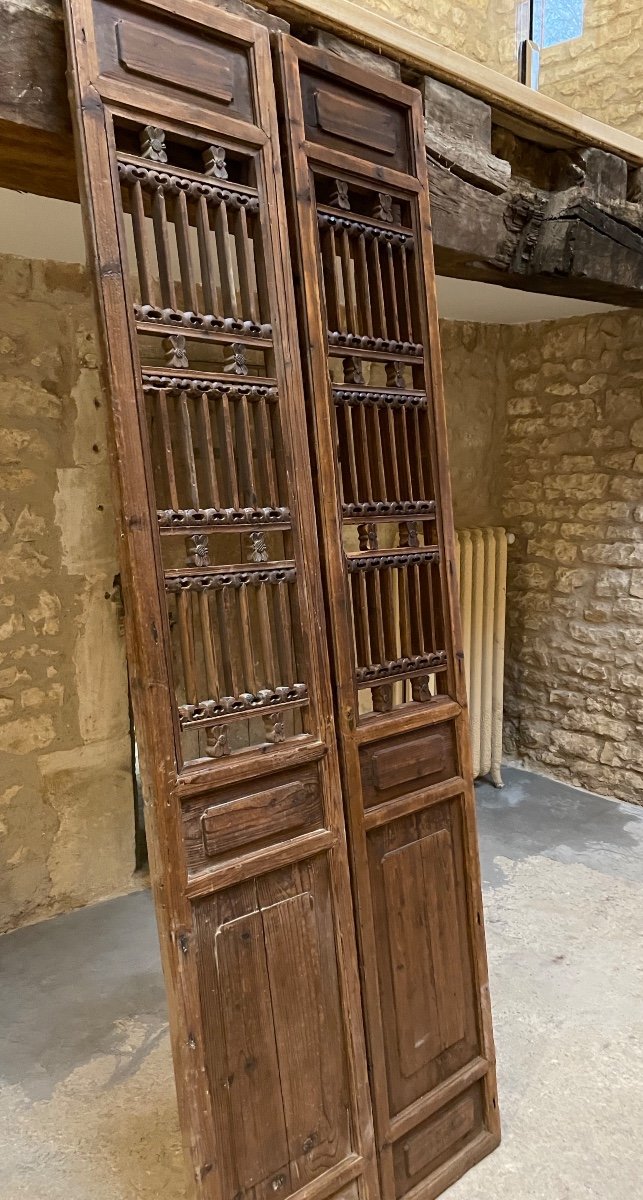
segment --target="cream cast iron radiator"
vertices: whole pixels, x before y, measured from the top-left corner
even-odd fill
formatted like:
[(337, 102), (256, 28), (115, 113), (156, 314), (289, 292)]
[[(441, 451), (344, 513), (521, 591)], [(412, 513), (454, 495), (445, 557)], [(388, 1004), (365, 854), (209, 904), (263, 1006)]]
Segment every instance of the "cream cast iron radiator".
[(495, 787), (503, 787), (501, 775), (503, 714), (503, 689), (506, 598), (507, 546), (515, 538), (502, 527), (457, 530), (457, 543), (460, 602), (467, 691), (469, 703), (474, 778), (489, 774)]

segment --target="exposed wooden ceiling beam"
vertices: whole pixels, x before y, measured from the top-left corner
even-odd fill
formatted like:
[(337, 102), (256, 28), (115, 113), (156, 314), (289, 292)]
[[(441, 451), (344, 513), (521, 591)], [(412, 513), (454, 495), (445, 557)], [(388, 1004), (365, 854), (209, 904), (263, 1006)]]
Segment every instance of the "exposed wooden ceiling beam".
[(330, 29), (381, 53), (399, 60), (408, 66), (461, 88), (490, 104), (500, 113), (505, 113), (510, 126), (524, 137), (529, 133), (538, 141), (538, 132), (544, 130), (559, 136), (570, 144), (592, 145), (618, 155), (635, 165), (643, 165), (643, 140), (583, 114), (484, 65), (435, 42), (426, 36), (348, 0), (268, 0), (264, 7), (292, 21)]
[[(643, 160), (643, 143), (533, 93), (526, 88), (363, 9), (348, 0), (324, 0), (323, 15), (314, 9), (319, 0), (269, 0), (267, 8), (299, 22), (299, 29), (321, 23), (346, 30), (353, 42), (370, 43), (418, 70), (424, 79), (429, 163), (432, 186), (436, 266), (441, 273), (629, 305), (643, 305), (643, 208), (640, 201), (643, 174), (635, 165)], [(0, 43), (0, 186), (71, 200), (78, 199), (73, 147), (65, 82), (65, 50), (59, 0), (38, 7), (18, 6), (14, 0), (0, 0), (3, 37)], [(458, 88), (425, 78), (457, 79)], [(241, 0), (222, 0), (224, 6), (242, 7)], [(552, 153), (552, 145), (568, 148)]]

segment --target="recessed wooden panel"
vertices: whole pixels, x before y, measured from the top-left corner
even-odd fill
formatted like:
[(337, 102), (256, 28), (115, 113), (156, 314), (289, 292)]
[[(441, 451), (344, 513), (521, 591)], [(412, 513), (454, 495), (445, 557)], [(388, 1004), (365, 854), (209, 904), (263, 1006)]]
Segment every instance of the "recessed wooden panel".
[(289, 770), (272, 777), (271, 786), (259, 789), (249, 781), (221, 789), (214, 798), (208, 795), (186, 801), (182, 813), (187, 865), (191, 874), (207, 868), (222, 857), (233, 855), (245, 847), (255, 850), (262, 846), (272, 845), (324, 826), (322, 795), (318, 766), (308, 763), (299, 770)]
[(369, 160), (402, 170), (408, 166), (408, 136), (405, 112), (396, 105), (386, 103), (325, 75), (305, 72), (301, 77), (306, 135), (311, 140), (349, 154), (358, 153)]
[[(381, 109), (375, 113), (373, 109), (361, 99), (340, 94), (320, 84), (314, 95), (318, 127), (326, 133), (362, 146), (366, 146), (389, 155), (394, 155), (398, 148), (398, 133), (394, 115)], [(380, 118), (380, 124), (374, 119), (375, 115)]]
[(247, 53), (237, 45), (197, 24), (180, 24), (149, 4), (134, 4), (130, 7), (100, 0), (93, 6), (97, 17), (96, 35), (101, 75), (140, 88), (149, 96), (151, 91), (171, 102), (172, 98), (188, 103), (198, 104), (199, 108), (249, 120), (254, 118)]
[(421, 1180), (429, 1178), (447, 1161), (485, 1131), (481, 1090), (477, 1083), (439, 1111), (410, 1134), (399, 1141), (394, 1145), (395, 1183), (396, 1197), (402, 1197)]
[(228, 106), (234, 99), (232, 71), (224, 53), (215, 47), (188, 48), (180, 36), (157, 33), (151, 35), (149, 29), (137, 22), (126, 20), (116, 22), (116, 32), (119, 62), (127, 70), (148, 80), (157, 81), (160, 76), (165, 83), (175, 86), (180, 90), (199, 96), (206, 97)]
[(363, 748), (361, 754), (365, 806), (382, 803), (397, 796), (447, 780), (458, 774), (454, 727), (451, 722), (419, 733), (408, 734), (377, 743), (375, 748), (368, 746)]
[(310, 828), (316, 815), (321, 825), (321, 805), (316, 781), (296, 779), (291, 783), (279, 785), (266, 791), (244, 796), (223, 806), (219, 805), (208, 808), (201, 817), (202, 838), (206, 856), (215, 856), (242, 845), (262, 840), (268, 836), (281, 836), (296, 829)]
[(284, 1113), (279, 1103), (266, 1104), (266, 1097), (280, 1096), (279, 1066), (261, 913), (254, 912), (221, 925), (215, 935), (215, 957), (222, 1003), (223, 1027), (231, 1111), (235, 1134), (239, 1183), (243, 1189), (253, 1187), (272, 1174), (277, 1175), (289, 1162)]
[(386, 1043), (387, 1073), (391, 1112), (398, 1114), (481, 1053), (469, 966), (460, 796), (372, 831), (367, 839), (377, 928), (377, 955), (383, 1006), (389, 1034)]
[(337, 968), (329, 939), (332, 929), (327, 865), (319, 859), (284, 870), (197, 904), (196, 913), (200, 939), (199, 976), (208, 1033), (210, 1080), (235, 1151), (229, 1163), (228, 1200), (240, 1189), (256, 1187), (283, 1198), (345, 1159), (351, 1150), (347, 1076), (337, 992)]
[(458, 923), (455, 896), (452, 841), (448, 830), (438, 830), (427, 837), (385, 855), (382, 861), (384, 888), (388, 917), (389, 948), (395, 1001), (396, 1023), (401, 1073), (409, 1078), (464, 1036), (464, 990), (460, 960), (452, 955), (450, 943)]

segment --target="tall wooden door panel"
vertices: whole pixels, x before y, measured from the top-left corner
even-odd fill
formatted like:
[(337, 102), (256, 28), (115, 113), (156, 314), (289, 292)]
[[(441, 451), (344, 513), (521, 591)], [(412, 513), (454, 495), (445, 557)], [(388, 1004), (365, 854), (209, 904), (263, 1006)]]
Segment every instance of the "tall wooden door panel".
[(351, 849), (382, 1192), (387, 1200), (433, 1197), (497, 1144), (499, 1131), (462, 658), (455, 595), (455, 569), (421, 109), (418, 93), (348, 65), (332, 55), (280, 36), (277, 53), (289, 168), (289, 191), (302, 303), (301, 337), (316, 465), (317, 499), (333, 647), (337, 720)]
[(144, 771), (153, 884), (167, 984), (181, 1121), (197, 1194), (205, 1200), (299, 1196), (321, 1200), (337, 1195), (374, 1200), (378, 1194), (339, 775), (323, 624), (323, 610), (278, 151), (268, 32), (197, 0), (66, 0), (66, 17), (74, 113), (90, 255), (97, 296), (110, 405), (113, 466), (119, 499), (122, 566), (136, 727)]

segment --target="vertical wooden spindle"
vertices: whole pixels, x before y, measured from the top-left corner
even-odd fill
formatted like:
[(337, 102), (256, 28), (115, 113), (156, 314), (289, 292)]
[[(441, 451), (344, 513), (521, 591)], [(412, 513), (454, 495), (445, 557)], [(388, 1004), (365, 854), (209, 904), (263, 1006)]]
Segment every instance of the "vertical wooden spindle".
[(371, 474), (370, 453), (370, 446), (366, 418), (366, 405), (359, 403), (352, 411), (356, 412), (358, 424), (354, 441), (360, 490), (359, 498), (363, 500), (372, 500), (374, 497)]
[(236, 441), (238, 461), (239, 478), (241, 489), (242, 504), (253, 507), (257, 504), (256, 484), (254, 474), (253, 451), (248, 406), (248, 401), (245, 395), (241, 395), (235, 402), (236, 432)]
[(275, 632), (279, 670), (281, 677), (280, 682), (285, 685), (296, 682), (296, 668), (293, 657), (294, 625), (290, 601), (289, 586), (286, 582), (274, 584), (273, 593), (276, 609)]
[(375, 498), (379, 500), (387, 500), (386, 476), (381, 426), (381, 410), (376, 404), (370, 407), (370, 422), (373, 432), (372, 444), (373, 450), (373, 459), (376, 493)]
[(275, 688), (279, 683), (275, 662), (274, 649), (274, 640), (271, 626), (268, 589), (269, 585), (261, 584), (257, 591), (257, 603), (260, 649), (261, 655), (261, 681), (264, 687)]
[(179, 592), (177, 596), (177, 620), (186, 698), (187, 704), (195, 704), (199, 701), (198, 692), (192, 606), (190, 602), (191, 598), (189, 592)]
[(392, 406), (387, 408), (386, 414), (388, 435), (384, 440), (385, 465), (389, 484), (388, 496), (393, 500), (401, 500), (401, 496), (398, 466), (398, 459), (396, 435), (396, 411)]
[(161, 436), (168, 486), (171, 507), (177, 510), (180, 506), (179, 501), (170, 423), (167, 400), (167, 394), (163, 389), (154, 394), (158, 397), (158, 407), (160, 415)]
[(224, 595), (224, 589), (217, 589), (214, 594), (214, 605), (216, 618), (215, 625), (218, 635), (221, 655), (220, 660), (220, 685), (222, 693), (229, 695), (236, 695), (232, 675), (232, 670), (230, 644), (230, 631), (228, 625), (228, 617)]
[(254, 424), (257, 470), (261, 492), (261, 506), (279, 506), (278, 489), (272, 445), (270, 419), (268, 411), (268, 402), (265, 397), (261, 397), (252, 404), (252, 409)]
[(400, 476), (403, 493), (403, 499), (410, 500), (414, 499), (414, 492), (411, 474), (411, 468), (407, 430), (407, 406), (402, 406), (398, 411), (398, 447)]
[(400, 329), (398, 312), (396, 280), (393, 247), (388, 240), (385, 246), (385, 253), (387, 284), (386, 293), (389, 304), (389, 327), (392, 331), (392, 335), (396, 340), (400, 341)]
[(355, 264), (360, 331), (367, 336), (373, 337), (373, 323), (365, 237), (364, 233), (360, 233), (357, 240)]
[(251, 248), (251, 241), (249, 236), (247, 215), (245, 207), (241, 206), (237, 212), (234, 224), (234, 232), (241, 297), (242, 316), (258, 323), (260, 319), (258, 305), (258, 293), (254, 259)]
[[(415, 495), (421, 499), (432, 499), (425, 475), (425, 454), (427, 446), (423, 443), (423, 426), (426, 428), (426, 421), (421, 418), (426, 415), (420, 409), (416, 408), (412, 410), (411, 433), (411, 439), (413, 443), (413, 461), (415, 480)], [(426, 438), (428, 445), (428, 429), (426, 429)]]
[(195, 508), (199, 508), (199, 492), (192, 431), (188, 397), (186, 391), (181, 391), (179, 398), (179, 418), (181, 437), (186, 468), (190, 505)]
[(242, 585), (236, 592), (239, 616), (241, 654), (243, 665), (244, 690), (256, 694), (258, 688), (255, 664), (255, 657), (252, 633), (252, 627), (248, 591), (248, 587)]
[(176, 197), (174, 210), (175, 226), (183, 302), (182, 306), (185, 311), (197, 312), (199, 306), (195, 283), (192, 261), (189, 232), (189, 216), (186, 195), (182, 192)]
[(220, 498), (216, 467), (216, 459), (213, 441), (209, 396), (203, 392), (199, 397), (197, 408), (199, 419), (200, 442), (203, 448), (204, 489), (206, 497), (205, 506), (211, 506), (216, 508), (220, 507)]
[(278, 401), (272, 401), (267, 404), (267, 409), (272, 437), (272, 464), (276, 478), (276, 495), (278, 504), (287, 503), (288, 495), (288, 482), (286, 470), (286, 463), (281, 424), (280, 406)]
[(340, 258), (343, 281), (346, 315), (346, 324), (347, 330), (353, 333), (360, 333), (357, 312), (357, 302), (349, 237), (347, 229), (343, 229), (340, 236)]
[(370, 647), (368, 601), (364, 571), (353, 572), (350, 576), (355, 633), (355, 646), (357, 666), (367, 666), (370, 661)]
[(225, 481), (225, 488), (226, 496), (225, 507), (240, 508), (240, 495), (236, 464), (229, 399), (227, 393), (222, 393), (217, 410), (219, 441), (223, 477)]
[(330, 330), (337, 331), (342, 330), (342, 325), (337, 282), (337, 257), (334, 226), (330, 225), (321, 234), (321, 255), (326, 307), (328, 325)]
[(216, 315), (219, 310), (217, 291), (216, 273), (212, 249), (212, 241), (213, 235), (210, 226), (210, 211), (205, 197), (201, 196), (197, 203), (196, 221), (197, 237), (203, 293), (203, 303), (206, 314)]
[(223, 309), (223, 315), (227, 317), (236, 317), (240, 315), (238, 311), (234, 273), (231, 250), (227, 210), (225, 202), (221, 201), (216, 208), (214, 225)]
[(405, 337), (411, 342), (415, 341), (414, 334), (414, 327), (410, 296), (407, 255), (410, 254), (407, 245), (404, 241), (399, 248), (399, 255), (401, 263), (403, 306), (405, 318)]
[(170, 250), (165, 194), (159, 189), (154, 194), (152, 204), (152, 213), (161, 297), (161, 302), (164, 307), (176, 308), (176, 298), (172, 264)]
[(340, 434), (343, 428), (344, 435), (343, 446), (340, 441), (340, 453), (342, 465), (346, 465), (348, 478), (346, 482), (348, 494), (345, 494), (345, 501), (356, 503), (360, 501), (360, 487), (358, 479), (357, 462), (353, 424), (354, 414), (356, 410), (354, 406), (345, 403), (341, 408), (342, 419), (339, 424)]
[(228, 658), (231, 687), (231, 695), (238, 696), (246, 689), (246, 678), (245, 665), (241, 650), (242, 632), (240, 627), (237, 591), (233, 586), (227, 586), (222, 588), (218, 594), (222, 597), (222, 605), (223, 629), (225, 633), (225, 647)]
[(384, 627), (385, 649), (386, 658), (390, 660), (398, 659), (398, 629), (396, 595), (396, 581), (394, 577), (397, 572), (393, 569), (384, 569), (376, 572), (380, 582), (380, 587), (382, 598), (382, 607)]
[(370, 292), (374, 302), (374, 312), (373, 331), (374, 335), (387, 339), (388, 335), (382, 276), (381, 264), (378, 239), (374, 236), (370, 242), (368, 259), (370, 282)]
[(130, 187), (129, 192), (133, 235), (139, 282), (139, 289), (140, 301), (143, 305), (155, 303), (154, 291), (149, 267), (146, 236), (146, 222), (142, 189), (140, 181), (136, 180)]
[(211, 598), (209, 592), (202, 592), (199, 596), (199, 602), (205, 669), (208, 698), (219, 700), (219, 672), (215, 639), (215, 624), (212, 620), (211, 607)]

